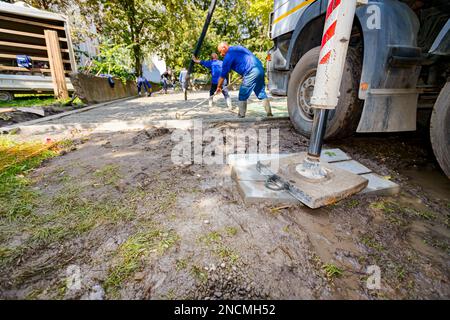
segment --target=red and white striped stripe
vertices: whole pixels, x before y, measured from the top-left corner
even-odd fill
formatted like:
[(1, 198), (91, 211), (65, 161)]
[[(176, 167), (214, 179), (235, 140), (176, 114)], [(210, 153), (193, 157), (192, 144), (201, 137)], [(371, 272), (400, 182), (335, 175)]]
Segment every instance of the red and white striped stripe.
[(316, 75), (314, 91), (311, 100), (312, 107), (322, 109), (334, 109), (338, 103), (339, 91), (341, 81), (350, 37), (357, 4), (360, 0), (329, 0), (326, 15), (325, 23)]
[(341, 0), (330, 0), (328, 6), (326, 14), (325, 28), (324, 29), (325, 31), (323, 35), (321, 47), (321, 53), (319, 61), (319, 64), (325, 64), (329, 61), (332, 54), (332, 43), (331, 39), (335, 36), (336, 30), (338, 11), (337, 9), (341, 2)]

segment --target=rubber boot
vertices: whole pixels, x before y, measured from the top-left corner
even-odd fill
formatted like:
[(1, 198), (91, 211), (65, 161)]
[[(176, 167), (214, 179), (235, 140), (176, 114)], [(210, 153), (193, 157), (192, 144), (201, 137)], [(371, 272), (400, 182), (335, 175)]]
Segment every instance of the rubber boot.
[(273, 117), (273, 115), (271, 109), (270, 102), (268, 98), (267, 98), (263, 100), (263, 105), (267, 115), (267, 117)]
[(212, 108), (213, 106), (213, 100), (214, 96), (210, 96), (208, 101), (209, 105), (209, 108)]
[(228, 97), (227, 99), (226, 97), (226, 102), (228, 109), (233, 110), (234, 108), (232, 104), (232, 102), (230, 97)]
[(247, 110), (247, 101), (239, 101), (239, 112), (238, 117), (240, 118), (244, 118)]

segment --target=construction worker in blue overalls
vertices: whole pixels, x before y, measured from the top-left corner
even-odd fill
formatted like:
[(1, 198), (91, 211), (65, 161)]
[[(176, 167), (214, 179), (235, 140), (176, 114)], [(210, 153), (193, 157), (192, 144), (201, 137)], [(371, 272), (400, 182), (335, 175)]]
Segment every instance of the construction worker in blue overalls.
[(247, 101), (253, 91), (258, 99), (263, 101), (263, 105), (268, 117), (273, 117), (269, 100), (265, 90), (264, 68), (261, 62), (253, 53), (243, 46), (230, 46), (225, 42), (223, 42), (218, 45), (218, 52), (224, 57), (221, 74), (218, 83), (217, 92), (220, 92), (222, 83), (225, 82), (229, 72), (232, 70), (243, 76), (243, 81), (239, 90), (239, 117), (244, 118), (247, 110)]
[[(211, 71), (212, 77), (210, 90), (209, 107), (213, 107), (213, 99), (218, 86), (219, 78), (222, 72), (222, 61), (218, 59), (217, 53), (211, 53), (211, 60), (200, 60), (193, 56), (193, 61), (203, 66)], [(233, 108), (229, 94), (227, 87), (226, 89), (227, 84), (226, 78), (221, 84), (221, 91), (226, 101), (226, 103), (229, 109)]]

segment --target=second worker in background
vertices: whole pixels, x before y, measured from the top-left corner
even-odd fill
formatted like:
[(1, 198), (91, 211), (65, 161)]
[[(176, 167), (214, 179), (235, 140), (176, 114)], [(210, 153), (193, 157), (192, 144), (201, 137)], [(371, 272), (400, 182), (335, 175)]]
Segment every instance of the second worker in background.
[[(200, 60), (195, 57), (192, 58), (194, 62), (199, 64), (207, 68), (211, 71), (212, 77), (211, 83), (209, 103), (209, 107), (213, 107), (213, 99), (219, 85), (219, 79), (222, 73), (222, 61), (218, 59), (217, 53), (211, 53), (211, 60)], [(228, 108), (231, 109), (233, 108), (232, 105), (228, 90), (226, 87), (227, 85), (227, 81), (225, 78), (220, 84), (220, 91), (222, 92), (227, 104)]]

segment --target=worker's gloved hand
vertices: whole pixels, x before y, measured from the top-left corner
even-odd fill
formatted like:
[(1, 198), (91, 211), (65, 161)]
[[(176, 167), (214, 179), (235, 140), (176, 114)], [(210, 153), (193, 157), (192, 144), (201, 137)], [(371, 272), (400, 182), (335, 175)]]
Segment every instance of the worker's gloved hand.
[(219, 86), (216, 90), (215, 95), (216, 95), (222, 92), (222, 88), (220, 87)]
[(200, 63), (200, 60), (196, 57), (193, 55), (192, 56), (192, 60), (196, 63)]

